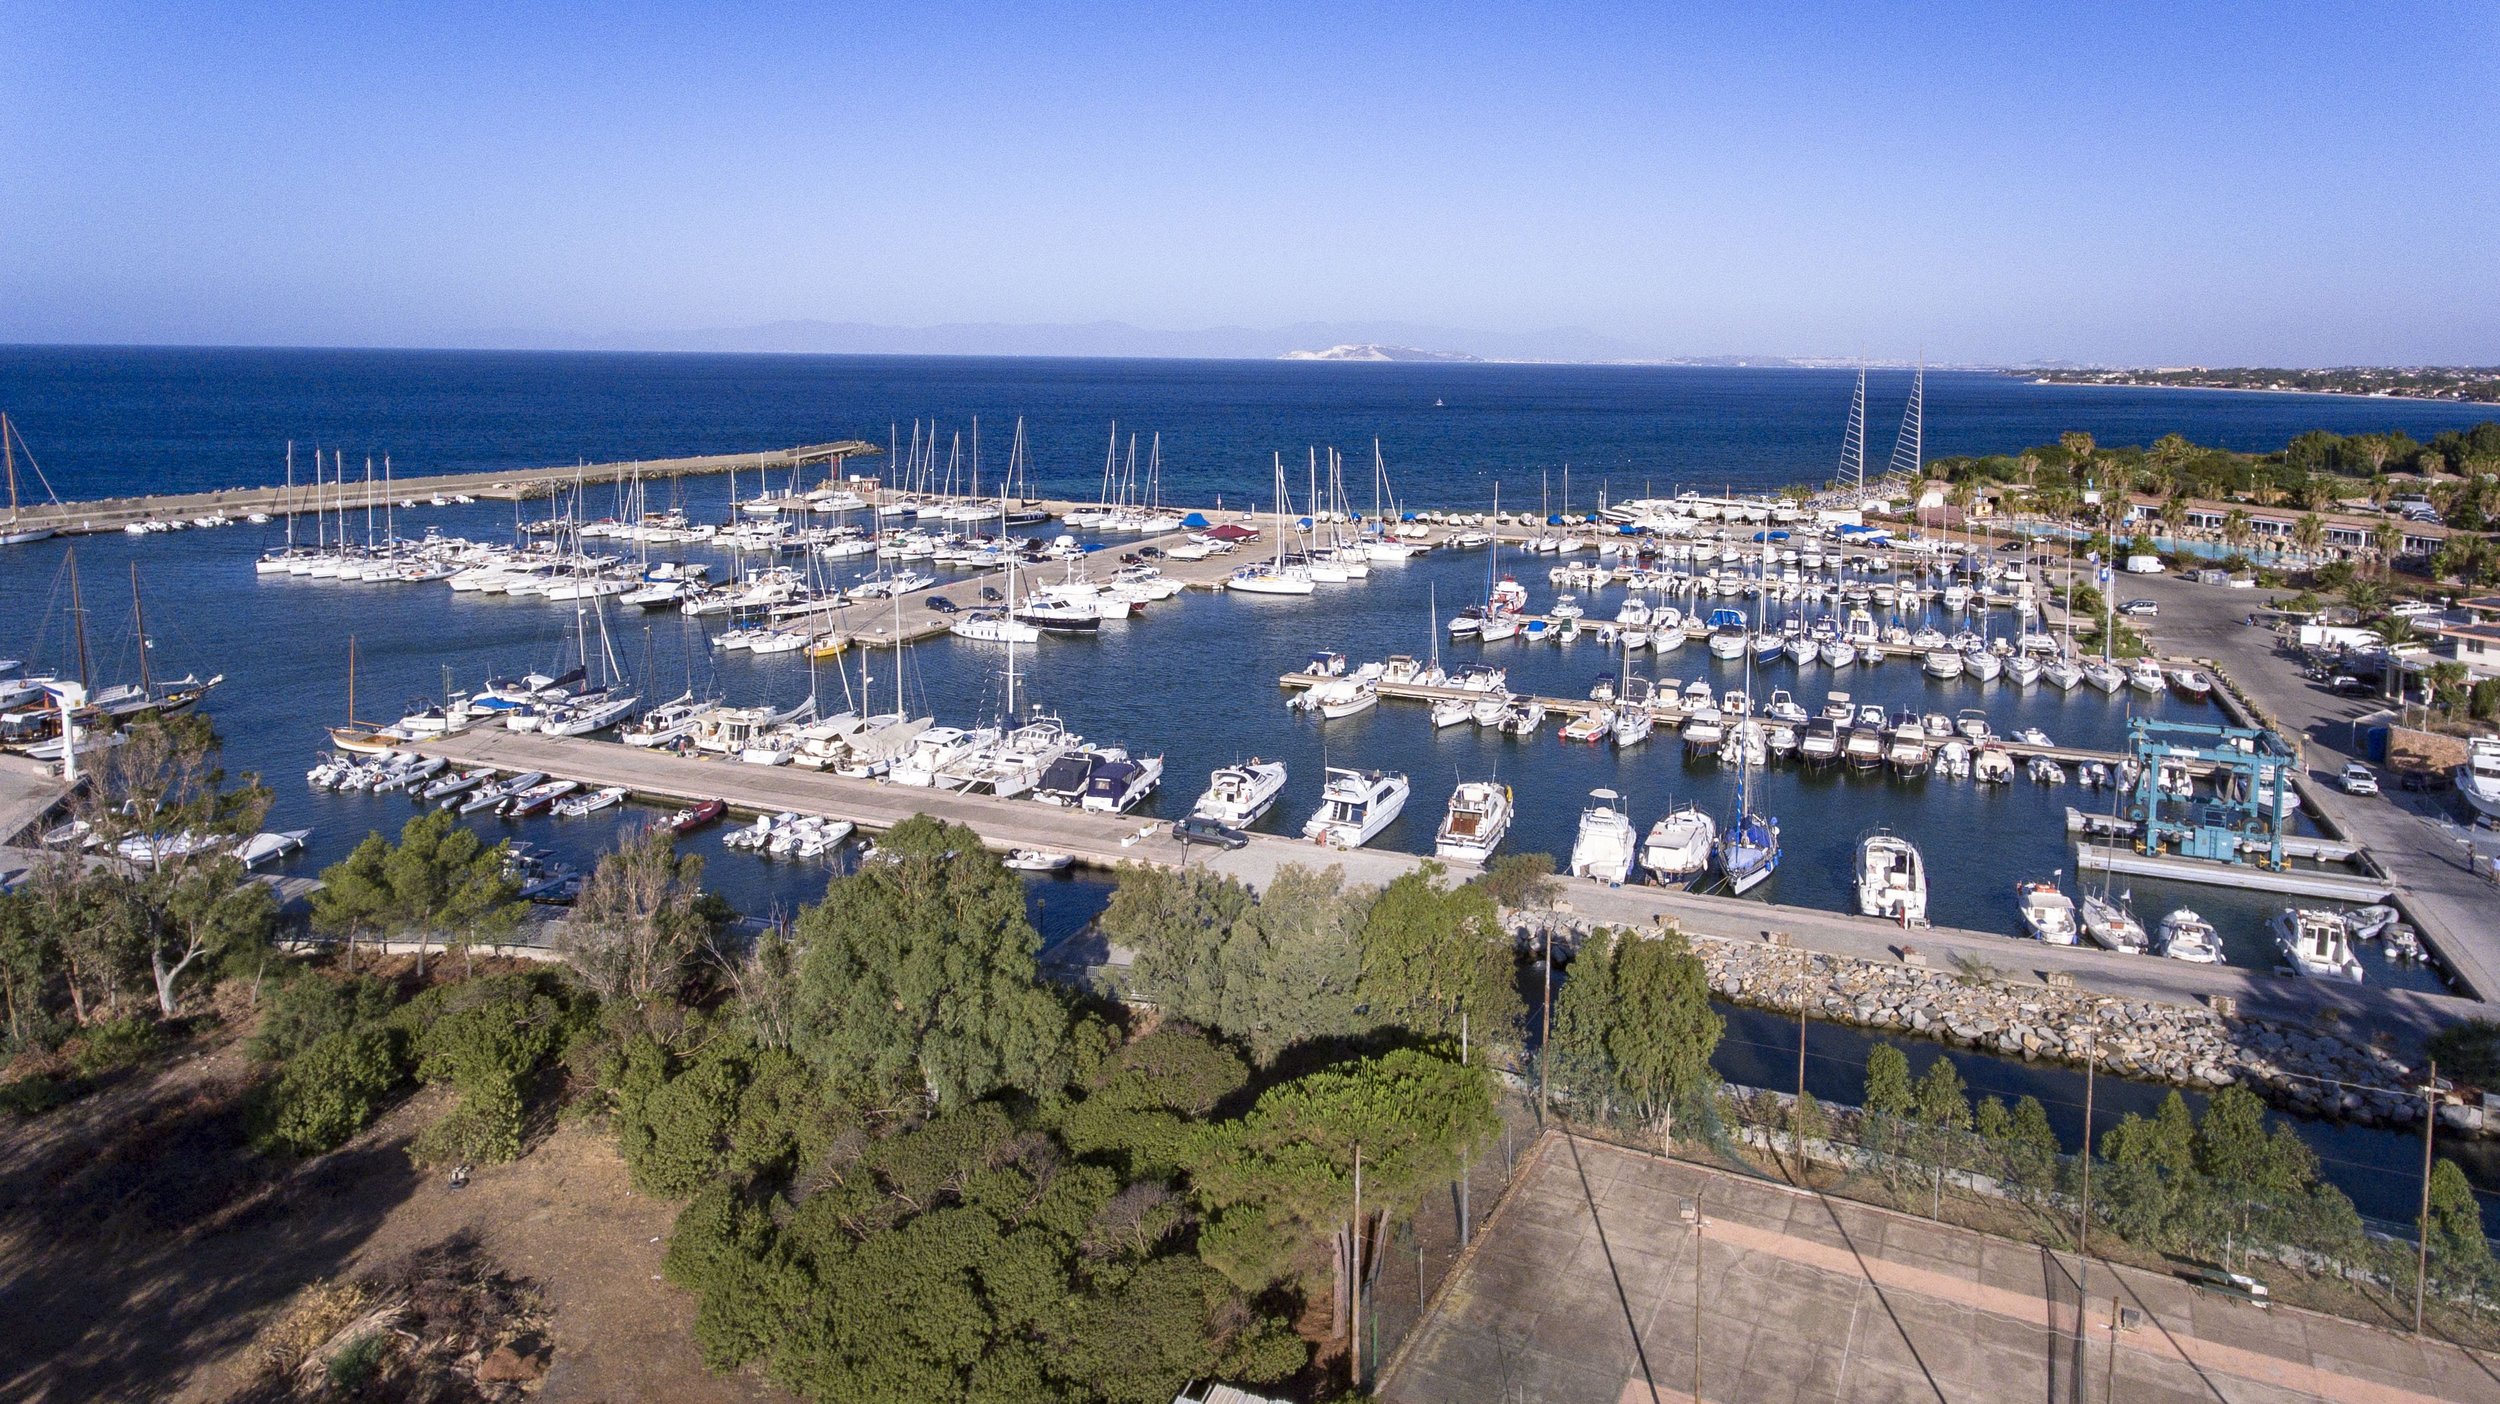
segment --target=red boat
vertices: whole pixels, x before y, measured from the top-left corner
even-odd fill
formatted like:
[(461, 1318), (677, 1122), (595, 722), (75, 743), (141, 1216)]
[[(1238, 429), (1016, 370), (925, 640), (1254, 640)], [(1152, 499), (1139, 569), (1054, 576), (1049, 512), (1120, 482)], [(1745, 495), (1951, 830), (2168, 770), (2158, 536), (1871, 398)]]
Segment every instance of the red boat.
[(682, 836), (720, 821), (727, 814), (726, 800), (713, 799), (679, 811), (662, 822), (673, 833)]

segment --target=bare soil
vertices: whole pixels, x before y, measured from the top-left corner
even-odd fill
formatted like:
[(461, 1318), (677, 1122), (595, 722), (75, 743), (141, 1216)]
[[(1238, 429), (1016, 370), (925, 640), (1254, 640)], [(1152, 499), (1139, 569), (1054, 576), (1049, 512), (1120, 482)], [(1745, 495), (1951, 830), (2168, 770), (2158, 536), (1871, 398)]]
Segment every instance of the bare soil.
[(82, 1100), (33, 1118), (0, 1117), (0, 1399), (37, 1401), (229, 1399), (254, 1384), (257, 1333), (308, 1284), (390, 1274), (415, 1257), (451, 1244), (537, 1291), (550, 1365), (532, 1393), (547, 1400), (751, 1401), (789, 1398), (750, 1379), (705, 1372), (691, 1337), (693, 1301), (658, 1277), (675, 1205), (634, 1195), (612, 1143), (595, 1127), (559, 1125), (513, 1165), (479, 1168), (464, 1189), (412, 1164), (406, 1145), (445, 1105), (438, 1093), (417, 1095), (339, 1151), (292, 1167), (254, 1155), (243, 1131), (243, 1100), (264, 1071), (241, 1051), (243, 1020), (228, 1020)]

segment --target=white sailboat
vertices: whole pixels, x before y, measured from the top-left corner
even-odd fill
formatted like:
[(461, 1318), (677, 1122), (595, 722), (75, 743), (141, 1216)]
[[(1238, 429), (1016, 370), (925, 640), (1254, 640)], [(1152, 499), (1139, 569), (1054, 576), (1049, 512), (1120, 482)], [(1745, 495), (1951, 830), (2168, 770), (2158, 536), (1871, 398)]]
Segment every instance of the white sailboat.
[(1226, 588), (1246, 593), (1274, 595), (1307, 596), (1315, 591), (1314, 576), (1308, 563), (1288, 561), (1288, 501), (1280, 454), (1274, 457), (1273, 489), (1276, 495), (1276, 551), (1274, 561), (1246, 566), (1227, 579)]
[[(24, 442), (5, 412), (0, 412), (0, 463), (4, 463), (9, 501), (8, 518), (0, 524), (0, 545), (25, 544), (49, 538), (55, 534), (55, 528), (48, 524), (30, 524), (24, 519), (16, 468), (16, 451)], [(56, 508), (60, 505), (29, 449), (24, 456)]]

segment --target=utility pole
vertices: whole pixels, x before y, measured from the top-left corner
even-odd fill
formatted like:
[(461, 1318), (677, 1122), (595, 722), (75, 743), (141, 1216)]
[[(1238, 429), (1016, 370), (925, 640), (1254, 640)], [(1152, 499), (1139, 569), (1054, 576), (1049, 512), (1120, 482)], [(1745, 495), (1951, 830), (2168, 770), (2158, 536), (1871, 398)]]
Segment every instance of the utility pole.
[[(1807, 1024), (1807, 1007), (1801, 995), (1798, 1016), (1799, 1046), (1798, 1050), (1795, 1109), (1801, 1109), (1805, 1093)], [(1803, 1120), (1801, 1116), (1792, 1116), (1792, 1140), (1798, 1175), (1802, 1181), (1804, 1174), (1804, 1163), (1802, 1143)]]
[(2413, 1331), (2418, 1337), (2423, 1330), (2430, 1207), (2430, 1179), (2433, 1166), (2433, 1140), (2437, 1078), (2435, 1058), (2428, 1063), (2428, 1076), (2423, 1088), (2425, 1118), (2417, 1254), (2417, 1273), (2414, 1297)]
[[(1460, 1171), (1459, 1198), (1459, 1237), (1462, 1250), (1469, 1241), (1471, 1220), (1469, 1197), (1471, 1188), (1471, 1156), (1463, 1156)], [(1462, 1066), (1469, 1065), (1469, 1012), (1462, 1009)], [(1421, 1269), (1419, 1260), (1419, 1282)]]
[(2118, 1333), (2122, 1298), (2113, 1294), (2111, 1314), (2109, 1322), (2109, 1357), (2105, 1375), (2105, 1404), (2114, 1404), (2114, 1381), (2118, 1356)]
[(1702, 1274), (1703, 1230), (1704, 1221), (1701, 1211), (1701, 1191), (1697, 1186), (1694, 1202), (1695, 1286), (1694, 1315), (1692, 1398), (1698, 1404), (1702, 1397), (1702, 1307), (1703, 1279)]
[(1550, 914), (1544, 924), (1544, 963), (1539, 1064), (1539, 1114), (1541, 1126), (1550, 1113), (1550, 1099), (1548, 1087), (1548, 1069), (1551, 1057), (1552, 929)]
[(1361, 1203), (1362, 1168), (1359, 1142), (1354, 1145), (1353, 1174), (1354, 1213), (1351, 1249), (1351, 1315), (1349, 1349), (1350, 1386), (1359, 1393), (1362, 1387), (1362, 1318), (1363, 1284), (1362, 1260), (1364, 1231)]
[(2097, 1039), (2087, 1049), (2087, 1088), (2081, 1164), (2081, 1193), (2078, 1226), (2078, 1255), (2086, 1258), (2085, 1272), (2088, 1272), (2088, 1227), (2090, 1208), (2090, 1165), (2092, 1154), (2094, 1087), (2097, 1062)]

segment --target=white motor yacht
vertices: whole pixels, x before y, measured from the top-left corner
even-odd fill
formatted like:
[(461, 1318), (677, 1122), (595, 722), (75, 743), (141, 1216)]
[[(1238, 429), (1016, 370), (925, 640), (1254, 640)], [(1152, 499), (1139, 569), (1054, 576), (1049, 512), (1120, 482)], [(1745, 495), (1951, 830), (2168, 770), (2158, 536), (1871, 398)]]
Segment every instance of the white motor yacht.
[(1371, 709), (1378, 701), (1377, 686), (1367, 678), (1335, 677), (1319, 683), (1305, 691), (1297, 701), (1301, 709), (1330, 720), (1347, 718)]
[(1589, 878), (1618, 886), (1628, 880), (1637, 869), (1638, 838), (1621, 804), (1621, 796), (1614, 790), (1601, 788), (1590, 792), (1594, 803), (1583, 811), (1570, 860), (1571, 875)]
[(2480, 816), (2487, 820), (2500, 821), (2500, 738), (2478, 737), (2469, 742), (2468, 758), (2453, 772), (2457, 791)]
[(2149, 694), (2158, 694), (2166, 690), (2167, 676), (2156, 662), (2149, 657), (2140, 659), (2129, 668), (2126, 676), (2128, 685), (2137, 691)]
[(2193, 910), (2183, 907), (2170, 912), (2161, 921), (2154, 950), (2159, 956), (2195, 963), (2220, 963), (2223, 957), (2218, 935), (2214, 927)]
[(1858, 845), (1856, 866), (1858, 906), (1862, 914), (1912, 926), (1926, 926), (1928, 890), (1922, 857), (1913, 843), (1887, 830), (1878, 829), (1862, 837)]
[(1287, 768), (1283, 761), (1267, 762), (1253, 756), (1249, 761), (1215, 770), (1211, 775), (1209, 789), (1196, 801), (1191, 813), (1231, 827), (1245, 828), (1257, 822), (1274, 804), (1286, 782)]
[(1079, 806), (1086, 811), (1119, 814), (1126, 813), (1144, 800), (1159, 784), (1163, 768), (1163, 758), (1156, 756), (1106, 760), (1096, 765), (1089, 776)]
[(1685, 885), (1703, 878), (1710, 869), (1717, 832), (1715, 820), (1699, 807), (1687, 804), (1664, 815), (1651, 826), (1638, 856), (1649, 880), (1662, 885)]
[(1303, 835), (1342, 848), (1360, 847), (1382, 832), (1400, 814), (1411, 790), (1405, 774), (1328, 767), (1320, 809), (1306, 822)]
[(1462, 698), (1444, 698), (1433, 701), (1429, 714), (1430, 723), (1436, 730), (1465, 723), (1472, 722), (1475, 702)]
[(2339, 912), (2286, 907), (2270, 923), (2279, 954), (2300, 974), (2313, 978), (2336, 979), (2358, 984), (2364, 980), (2363, 968), (2351, 948), (2348, 924)]
[(1924, 656), (1923, 667), (1927, 675), (1943, 680), (1957, 679), (1964, 674), (1966, 666), (1965, 656), (1960, 652), (1947, 648), (1929, 650)]
[(2016, 892), (2021, 919), (2029, 935), (2047, 944), (2069, 946), (2077, 944), (2078, 930), (2075, 904), (2055, 882), (2030, 882), (2017, 885)]
[(1444, 819), (1436, 837), (1435, 856), (1443, 861), (1481, 866), (1486, 863), (1507, 832), (1514, 810), (1510, 788), (1493, 781), (1461, 782), (1454, 790)]

